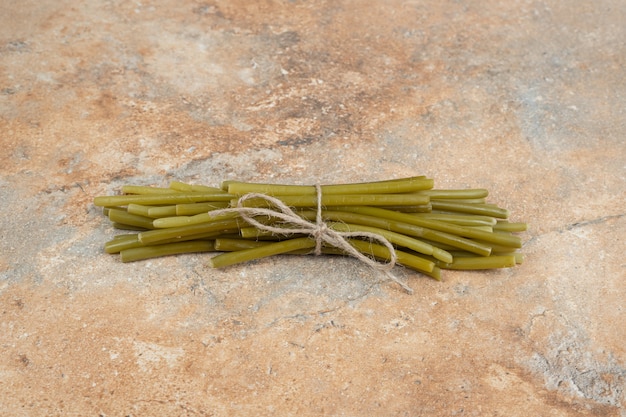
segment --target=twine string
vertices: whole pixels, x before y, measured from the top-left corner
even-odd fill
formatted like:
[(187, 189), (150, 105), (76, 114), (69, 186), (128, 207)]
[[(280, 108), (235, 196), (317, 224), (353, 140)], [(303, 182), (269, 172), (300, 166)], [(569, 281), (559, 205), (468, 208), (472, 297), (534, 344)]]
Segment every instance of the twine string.
[[(324, 244), (337, 248), (372, 268), (383, 273), (399, 285), (408, 293), (413, 293), (412, 289), (396, 277), (391, 272), (397, 261), (397, 255), (393, 246), (385, 237), (375, 233), (358, 231), (352, 232), (340, 232), (332, 229), (323, 221), (322, 212), (322, 190), (320, 185), (315, 185), (317, 198), (316, 217), (315, 223), (308, 221), (300, 216), (279, 199), (262, 193), (248, 193), (239, 198), (237, 207), (211, 211), (210, 213), (213, 217), (232, 212), (238, 213), (247, 223), (261, 230), (280, 235), (295, 234), (303, 234), (311, 236), (316, 242), (313, 254), (318, 255), (322, 254), (322, 248)], [(389, 262), (378, 262), (362, 253), (349, 243), (349, 238), (365, 238), (379, 243), (388, 249), (390, 257)], [(244, 202), (251, 199), (263, 199), (272, 205), (274, 209), (255, 207), (245, 207)], [(278, 227), (272, 224), (262, 223), (255, 219), (256, 216), (267, 216), (277, 218), (287, 227)]]

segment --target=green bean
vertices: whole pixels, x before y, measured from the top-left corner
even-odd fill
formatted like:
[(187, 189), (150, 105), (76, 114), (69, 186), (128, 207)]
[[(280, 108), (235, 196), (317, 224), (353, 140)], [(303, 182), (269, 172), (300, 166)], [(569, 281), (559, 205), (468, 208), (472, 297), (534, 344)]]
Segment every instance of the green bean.
[(132, 226), (138, 227), (146, 229), (154, 229), (153, 223), (153, 219), (129, 213), (127, 211), (118, 209), (110, 209), (108, 216), (111, 221), (127, 225)]
[(524, 257), (522, 253), (513, 251), (503, 251), (501, 252), (494, 252), (493, 255), (496, 256), (514, 256), (515, 258), (516, 265), (519, 265), (523, 263), (524, 259)]
[(129, 231), (140, 231), (149, 230), (151, 229), (146, 229), (141, 227), (129, 225), (121, 223), (116, 222), (112, 222), (112, 225), (115, 229)]
[(225, 208), (229, 207), (229, 202), (210, 202), (208, 203), (202, 203), (180, 204), (176, 204), (176, 215), (181, 216), (188, 216), (197, 214), (206, 213), (213, 210)]
[(480, 226), (462, 226), (472, 230), (479, 230), (484, 231), (489, 233), (493, 233), (494, 231), (492, 226), (489, 226), (484, 225)]
[(438, 266), (443, 269), (468, 270), (488, 269), (512, 267), (516, 265), (516, 259), (514, 255), (505, 255), (503, 256), (475, 257), (456, 257), (452, 263), (439, 263)]
[[(521, 246), (521, 239), (512, 233), (526, 231), (526, 223), (508, 222), (509, 211), (484, 201), (489, 192), (484, 189), (433, 189), (433, 180), (421, 176), (394, 180), (344, 184), (321, 185), (322, 218), (329, 228), (339, 232), (370, 233), (386, 239), (394, 246), (398, 263), (439, 280), (443, 269), (485, 269), (511, 267), (523, 263), (523, 255), (517, 251)], [(291, 233), (289, 229), (296, 227), (271, 214), (255, 216), (256, 221), (284, 229), (284, 233), (274, 233), (250, 226), (236, 210), (216, 217), (209, 213), (214, 210), (237, 206), (239, 197), (249, 193), (258, 193), (279, 198), (283, 204), (291, 207), (304, 219), (313, 223), (317, 221), (317, 188), (313, 186), (259, 184), (235, 181), (223, 181), (220, 188), (171, 181), (168, 188), (126, 185), (121, 188), (124, 195), (94, 197), (94, 205), (103, 207), (103, 212), (116, 228), (138, 231), (134, 234), (118, 235), (104, 245), (105, 253), (119, 253), (123, 262), (181, 253), (216, 251), (225, 252), (210, 259), (211, 266), (221, 267), (277, 254), (309, 254), (316, 243), (311, 236)], [(348, 240), (358, 251), (383, 262), (390, 259), (389, 249), (374, 239), (350, 236)], [(265, 199), (245, 199), (245, 207), (276, 208)], [(342, 249), (322, 245), (321, 252), (325, 254), (345, 254)]]
[(503, 245), (487, 242), (477, 239), (473, 239), (473, 241), (484, 244), (490, 246), (492, 250), (492, 254), (494, 254), (497, 252), (507, 252), (514, 251), (519, 248), (513, 246), (507, 245)]
[(196, 185), (188, 184), (176, 181), (171, 181), (169, 187), (171, 189), (177, 191), (189, 193), (189, 192), (210, 193), (225, 193), (222, 189), (214, 187), (210, 187), (202, 185)]
[[(433, 180), (421, 176), (402, 179), (385, 181), (345, 184), (321, 185), (322, 195), (375, 194), (384, 194), (407, 193), (423, 190), (427, 190), (433, 187)], [(229, 193), (241, 195), (254, 192), (273, 196), (298, 195), (316, 195), (316, 188), (312, 186), (288, 185), (262, 184), (229, 181), (222, 184), (222, 189), (226, 188)]]
[(430, 219), (455, 224), (461, 226), (481, 226), (479, 225), (495, 226), (497, 222), (495, 218), (487, 216), (472, 215), (454, 214), (430, 213), (417, 213), (413, 215), (428, 219)]
[(220, 254), (210, 259), (209, 262), (212, 267), (219, 268), (224, 267), (257, 259), (289, 252), (300, 249), (315, 248), (316, 242), (310, 238), (297, 238), (268, 244), (253, 248)]
[(331, 223), (328, 227), (341, 232), (346, 232), (359, 231), (371, 233), (382, 236), (391, 243), (407, 248), (426, 255), (432, 255), (436, 258), (444, 262), (452, 262), (453, 259), (451, 255), (445, 251), (435, 251), (435, 247), (420, 240), (415, 239), (405, 235), (387, 230), (379, 228), (361, 225), (344, 223)]
[[(473, 198), (475, 199), (469, 198), (463, 199), (459, 198), (455, 199), (433, 198), (431, 198), (431, 201), (446, 203), (447, 202), (452, 202), (455, 204), (459, 204), (459, 203), (476, 205), (479, 204), (485, 205), (487, 204), (485, 199), (483, 198)], [(432, 203), (431, 206), (432, 208)]]
[[(455, 259), (459, 257), (476, 257), (476, 255), (465, 251), (451, 250), (450, 253), (453, 257)], [(504, 256), (505, 255), (510, 255), (521, 254), (518, 252), (510, 250), (496, 251), (495, 251), (496, 250), (492, 251), (492, 255)]]
[(214, 222), (224, 220), (233, 219), (239, 217), (238, 213), (231, 212), (233, 213), (225, 213), (215, 217), (208, 213), (203, 213), (192, 216), (177, 216), (160, 218), (153, 221), (154, 228), (165, 228), (180, 227), (190, 225)]
[(215, 250), (222, 252), (229, 252), (242, 250), (247, 249), (254, 248), (272, 243), (270, 242), (245, 239), (229, 238), (216, 238), (215, 241)]
[(433, 210), (437, 210), (453, 212), (459, 212), (466, 213), (489, 216), (502, 219), (508, 218), (509, 214), (508, 210), (499, 208), (492, 205), (487, 205), (473, 204), (450, 202), (438, 200), (439, 201), (431, 201), (431, 203)]
[[(215, 247), (216, 251), (230, 252), (240, 250), (248, 249), (271, 244), (273, 241), (261, 240), (254, 240), (239, 238), (225, 238), (220, 237), (220, 238), (215, 239)], [(345, 255), (345, 252), (338, 249), (330, 247), (321, 247), (321, 254), (340, 255)], [(306, 248), (304, 249), (299, 249), (288, 252), (288, 254), (301, 255), (311, 255), (311, 248)], [(303, 235), (298, 237), (304, 237)]]
[(342, 210), (383, 218), (391, 219), (415, 225), (456, 235), (468, 238), (482, 239), (483, 241), (519, 248), (521, 247), (521, 240), (516, 236), (493, 233), (477, 230), (470, 229), (466, 227), (449, 224), (435, 220), (425, 219), (416, 216), (373, 207), (360, 207), (346, 207)]
[(225, 220), (208, 223), (203, 223), (186, 226), (176, 227), (161, 229), (157, 229), (139, 233), (139, 239), (143, 244), (154, 243), (168, 239), (192, 235), (196, 235), (201, 233), (216, 232), (231, 233), (240, 229), (241, 221), (237, 219), (228, 219), (230, 220)]
[(519, 223), (503, 221), (498, 221), (494, 226), (494, 231), (520, 232), (526, 231), (528, 227), (526, 223)]
[(126, 211), (131, 214), (139, 215), (145, 217), (150, 217), (149, 214), (149, 206), (148, 206), (132, 203), (127, 205)]
[(273, 232), (259, 229), (255, 227), (242, 227), (240, 230), (240, 236), (245, 239), (256, 239), (268, 237), (284, 238), (286, 237), (290, 238), (301, 237), (306, 236), (302, 234), (294, 234), (289, 231), (290, 227), (287, 225), (285, 225), (280, 227), (286, 231), (283, 234), (279, 235)]
[(137, 234), (125, 234), (116, 236), (110, 241), (105, 243), (105, 252), (111, 254), (118, 253), (122, 250), (142, 246), (142, 242), (139, 242)]
[(479, 199), (484, 198), (488, 196), (488, 190), (484, 189), (451, 189), (447, 190), (443, 189), (433, 189), (421, 191), (418, 193), (428, 195), (432, 199)]
[[(426, 272), (432, 272), (435, 265), (434, 263), (426, 259), (398, 250), (394, 250), (397, 258), (397, 263), (416, 270)], [(387, 247), (382, 245), (355, 239), (349, 239), (349, 243), (360, 251), (360, 252), (373, 255), (375, 258), (387, 261), (391, 260), (389, 251)]]
[[(409, 193), (405, 194), (365, 194), (361, 195), (341, 194), (336, 194), (322, 195), (322, 206), (359, 206), (363, 205), (386, 206), (407, 205), (411, 206), (427, 204), (429, 201), (429, 197), (415, 193)], [(317, 196), (313, 195), (287, 195), (280, 198), (283, 203), (291, 207), (317, 207)], [(256, 198), (245, 200), (244, 207), (267, 207), (269, 204), (266, 199)], [(236, 199), (230, 203), (236, 207)]]
[(214, 245), (212, 241), (189, 241), (191, 242), (172, 243), (152, 246), (127, 249), (120, 252), (122, 262), (129, 262), (163, 256), (187, 253), (200, 252), (210, 252), (215, 250)]
[(176, 205), (169, 205), (167, 206), (152, 206), (148, 208), (148, 216), (154, 218), (161, 218), (165, 217), (176, 216)]
[(127, 194), (145, 195), (154, 194), (171, 194), (179, 192), (169, 188), (164, 188), (144, 186), (128, 185), (123, 185), (121, 189), (122, 193)]
[[(492, 253), (491, 246), (487, 245), (489, 249), (489, 254), (485, 255), (480, 254), (475, 252), (470, 252), (465, 249), (453, 246), (448, 244), (427, 239), (420, 239), (429, 244), (446, 251), (452, 254), (453, 252), (464, 251), (472, 254), (472, 256), (480, 255), (483, 256), (490, 256)], [(454, 259), (454, 254), (453, 257)]]
[[(284, 253), (291, 253), (305, 249), (311, 249), (315, 246), (315, 242), (310, 238), (298, 238), (272, 243), (252, 243), (250, 248), (222, 254), (211, 258), (210, 262), (212, 266), (218, 268)], [(421, 272), (428, 274), (436, 279), (440, 279), (438, 272), (433, 262), (423, 258), (400, 251), (395, 251), (398, 263)], [(389, 260), (390, 256), (388, 249), (384, 246), (354, 239), (350, 239), (350, 244), (363, 253), (372, 255), (378, 259)], [(225, 242), (228, 249), (231, 242)]]
[[(142, 243), (139, 239), (137, 234), (128, 234), (126, 235), (119, 235), (127, 237), (124, 239), (114, 239), (105, 243), (105, 253), (118, 253), (126, 249), (151, 246), (153, 243)], [(198, 240), (213, 240), (218, 237), (223, 237), (228, 236), (221, 232), (204, 232), (206, 233), (201, 233), (183, 236), (160, 240), (156, 244), (175, 243)]]
[[(358, 224), (375, 227), (392, 231), (410, 236), (431, 240), (439, 245), (446, 244), (459, 249), (463, 249), (477, 254), (483, 256), (488, 256), (491, 251), (490, 246), (448, 233), (430, 229), (399, 221), (346, 211), (323, 211), (323, 217), (328, 220), (335, 221)], [(314, 220), (316, 215), (315, 211), (304, 211), (299, 214), (309, 220)]]
[(109, 206), (124, 206), (132, 203), (146, 205), (165, 205), (185, 203), (190, 203), (216, 201), (229, 201), (237, 196), (231, 194), (223, 193), (171, 193), (173, 194), (137, 195), (99, 196), (94, 198), (94, 204), (97, 206), (111, 207)]
[[(395, 206), (391, 205), (389, 206), (385, 206), (386, 209), (407, 213), (429, 213), (432, 211), (432, 207), (429, 202), (428, 204), (418, 205), (401, 205)], [(333, 206), (327, 206), (327, 209), (333, 210)]]

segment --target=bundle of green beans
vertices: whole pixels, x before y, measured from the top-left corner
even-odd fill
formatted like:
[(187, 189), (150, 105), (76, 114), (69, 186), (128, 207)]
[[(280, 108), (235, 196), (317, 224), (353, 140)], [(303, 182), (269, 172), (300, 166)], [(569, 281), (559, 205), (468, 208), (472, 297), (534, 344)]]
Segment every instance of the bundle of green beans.
[[(524, 257), (517, 251), (522, 245), (520, 238), (513, 233), (526, 231), (526, 223), (508, 222), (509, 211), (485, 201), (489, 191), (482, 189), (445, 190), (433, 189), (434, 180), (421, 176), (394, 180), (351, 184), (321, 185), (321, 215), (328, 227), (339, 232), (361, 232), (377, 234), (394, 245), (397, 263), (439, 280), (443, 269), (471, 270), (511, 267), (522, 263)], [(101, 207), (116, 228), (135, 232), (118, 235), (104, 245), (107, 253), (120, 253), (123, 263), (167, 255), (196, 252), (221, 252), (209, 260), (213, 267), (222, 267), (278, 254), (310, 254), (317, 243), (312, 237), (289, 232), (289, 225), (283, 223), (284, 233), (271, 233), (252, 226), (240, 213), (229, 211), (216, 215), (210, 213), (215, 210), (236, 207), (240, 198), (250, 192), (274, 197), (293, 209), (303, 219), (315, 222), (318, 213), (317, 188), (312, 186), (261, 184), (225, 180), (219, 188), (186, 184), (174, 181), (166, 188), (126, 185), (122, 187), (122, 195), (95, 197), (94, 204)], [(392, 258), (388, 248), (370, 240), (351, 237), (348, 242), (362, 253), (383, 262)], [(243, 206), (270, 208), (271, 204), (263, 198), (246, 199)], [(274, 225), (281, 224), (280, 220), (270, 215), (254, 217), (259, 222)], [(321, 251), (326, 254), (345, 254), (336, 248), (324, 246)]]

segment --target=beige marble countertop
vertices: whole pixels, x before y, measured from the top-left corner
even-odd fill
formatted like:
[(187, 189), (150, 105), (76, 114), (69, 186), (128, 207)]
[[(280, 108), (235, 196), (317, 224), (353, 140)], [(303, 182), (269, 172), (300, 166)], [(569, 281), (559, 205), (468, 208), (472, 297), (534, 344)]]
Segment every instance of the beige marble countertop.
[[(626, 3), (618, 0), (584, 1), (280, 1), (24, 1), (0, 4), (0, 198), (5, 209), (0, 224), (0, 415), (5, 416), (319, 416), (626, 416), (625, 280), (626, 188)], [(115, 231), (92, 204), (93, 196), (113, 193), (126, 183), (164, 185), (173, 180), (212, 185), (226, 179), (303, 184), (389, 179), (415, 175), (432, 176), (438, 188), (488, 187), (492, 201), (509, 208), (513, 219), (531, 223), (523, 236), (526, 262), (517, 268), (487, 272), (447, 272), (439, 283), (399, 267), (394, 271), (416, 291), (409, 296), (350, 258), (277, 257), (221, 270), (211, 270), (203, 253), (125, 264), (102, 250)]]

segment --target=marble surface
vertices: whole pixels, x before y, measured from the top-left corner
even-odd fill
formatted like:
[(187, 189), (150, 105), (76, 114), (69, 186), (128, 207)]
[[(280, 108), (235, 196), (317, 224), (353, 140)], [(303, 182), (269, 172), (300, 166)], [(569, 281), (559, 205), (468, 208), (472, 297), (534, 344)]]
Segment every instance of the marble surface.
[[(0, 416), (218, 416), (222, 415), (433, 416), (626, 416), (625, 280), (624, 239), (626, 232), (626, 76), (626, 3), (618, 0), (584, 1), (279, 1), (25, 1), (0, 3), (0, 198), (5, 208), (0, 223)], [(127, 264), (103, 253), (103, 244), (115, 233), (92, 203), (93, 196), (113, 193), (126, 183), (164, 185), (173, 180), (214, 185), (225, 179), (302, 184), (344, 182), (396, 178), (413, 175), (430, 175), (439, 188), (485, 187), (491, 191), (491, 200), (512, 210), (512, 219), (531, 223), (523, 237), (526, 262), (517, 268), (490, 272), (447, 272), (439, 283), (398, 267), (395, 272), (416, 291), (410, 296), (351, 259), (278, 257), (222, 270), (209, 269), (206, 255), (188, 255)]]

